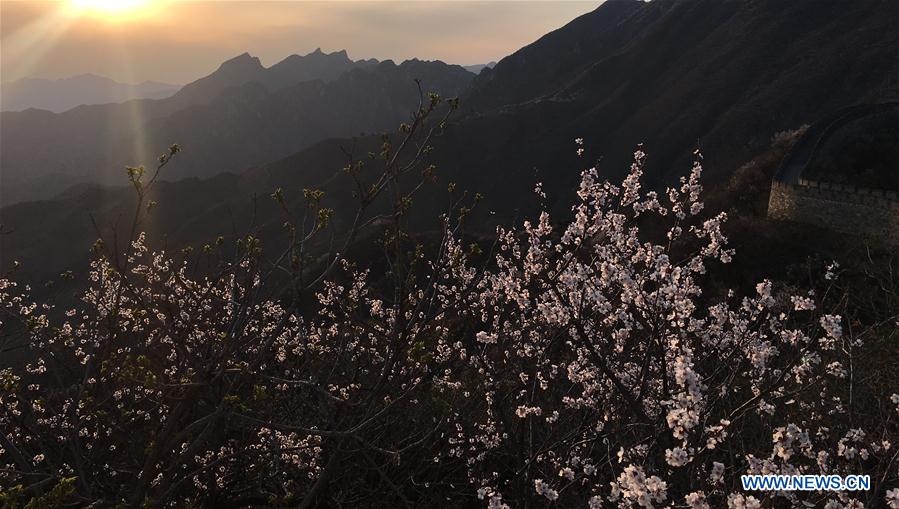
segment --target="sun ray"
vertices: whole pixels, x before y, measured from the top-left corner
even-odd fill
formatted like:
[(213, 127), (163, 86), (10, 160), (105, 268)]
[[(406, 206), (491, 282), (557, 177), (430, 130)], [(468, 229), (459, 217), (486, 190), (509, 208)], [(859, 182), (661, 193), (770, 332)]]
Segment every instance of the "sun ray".
[(118, 21), (142, 17), (147, 14), (152, 2), (149, 0), (70, 0), (69, 5), (71, 10), (80, 15), (88, 15), (111, 21)]
[(14, 65), (10, 66), (11, 70), (10, 74), (14, 76), (27, 76), (43, 57), (67, 31), (76, 20), (65, 6), (60, 6), (49, 13), (25, 25), (2, 39), (5, 54)]
[[(149, 147), (147, 142), (146, 117), (144, 110), (146, 103), (142, 100), (131, 100), (126, 103), (129, 120), (129, 129), (127, 135), (131, 137), (131, 151), (130, 156), (134, 159), (126, 163), (134, 165), (143, 165), (148, 168), (155, 167), (155, 156), (152, 152), (153, 147)], [(126, 80), (130, 83), (137, 83), (138, 79), (136, 75), (132, 56), (129, 52), (130, 46), (123, 44), (117, 46), (119, 65)], [(147, 216), (146, 230), (152, 232), (152, 215)], [(110, 140), (109, 147), (118, 146), (121, 140)], [(164, 147), (158, 147), (160, 154)]]

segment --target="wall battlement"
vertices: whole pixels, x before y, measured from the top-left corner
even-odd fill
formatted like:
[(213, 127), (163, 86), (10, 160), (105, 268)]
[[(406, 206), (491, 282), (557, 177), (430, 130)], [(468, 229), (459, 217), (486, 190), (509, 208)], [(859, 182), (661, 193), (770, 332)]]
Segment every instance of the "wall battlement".
[(899, 206), (899, 193), (891, 191), (849, 185), (823, 182), (801, 178), (799, 180), (798, 187), (808, 188), (805, 192), (811, 195), (817, 192), (822, 198), (857, 203), (866, 203), (878, 206), (889, 207), (893, 205)]
[(774, 219), (802, 222), (834, 230), (843, 233), (877, 238), (893, 244), (899, 244), (899, 200), (894, 192), (882, 191), (828, 183), (801, 180), (796, 184), (773, 181), (769, 198), (768, 216)]

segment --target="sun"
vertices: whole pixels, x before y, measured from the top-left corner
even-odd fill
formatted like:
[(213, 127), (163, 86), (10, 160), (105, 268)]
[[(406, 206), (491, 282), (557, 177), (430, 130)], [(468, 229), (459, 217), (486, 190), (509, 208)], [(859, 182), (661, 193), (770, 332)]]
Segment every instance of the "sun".
[(75, 12), (81, 14), (89, 14), (106, 19), (115, 20), (136, 17), (141, 15), (146, 9), (151, 2), (150, 0), (69, 0), (69, 6)]

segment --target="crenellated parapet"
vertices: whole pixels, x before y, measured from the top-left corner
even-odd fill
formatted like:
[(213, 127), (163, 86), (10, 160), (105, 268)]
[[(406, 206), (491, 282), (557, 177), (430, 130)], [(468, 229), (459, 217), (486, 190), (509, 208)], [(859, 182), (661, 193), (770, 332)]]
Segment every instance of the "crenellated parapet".
[(850, 186), (812, 181), (802, 179), (796, 184), (773, 181), (769, 198), (768, 215), (772, 219), (786, 220), (815, 225), (843, 233), (881, 239), (890, 243), (899, 244), (899, 198), (895, 192), (869, 189)]

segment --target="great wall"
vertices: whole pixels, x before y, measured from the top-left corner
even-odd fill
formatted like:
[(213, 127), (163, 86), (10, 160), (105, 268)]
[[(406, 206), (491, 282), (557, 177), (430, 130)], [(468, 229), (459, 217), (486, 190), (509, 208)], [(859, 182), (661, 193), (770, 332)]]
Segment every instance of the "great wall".
[(840, 128), (859, 119), (899, 108), (899, 102), (852, 106), (832, 113), (808, 129), (784, 160), (772, 179), (768, 208), (768, 218), (799, 222), (899, 245), (899, 195), (893, 190), (873, 189), (812, 179), (803, 175), (823, 144)]

